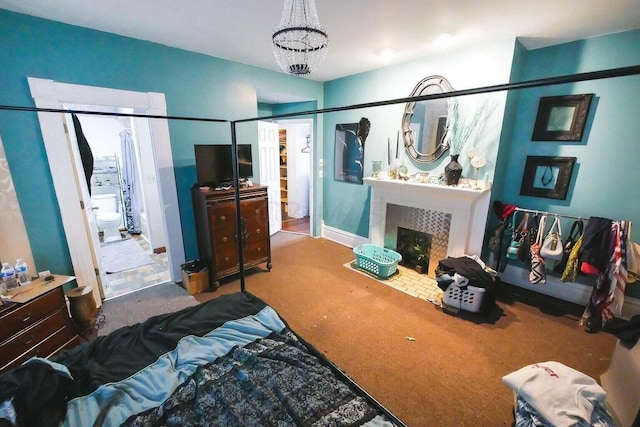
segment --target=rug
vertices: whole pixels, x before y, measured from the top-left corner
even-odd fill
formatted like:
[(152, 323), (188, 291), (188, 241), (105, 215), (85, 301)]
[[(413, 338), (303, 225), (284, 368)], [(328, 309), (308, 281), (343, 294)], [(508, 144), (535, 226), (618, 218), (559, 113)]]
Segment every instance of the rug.
[(140, 246), (135, 239), (130, 238), (125, 240), (104, 244), (101, 248), (102, 264), (103, 270), (107, 273), (115, 273), (154, 263), (150, 257)]
[(374, 274), (358, 267), (355, 260), (353, 260), (343, 265), (346, 267), (381, 283), (412, 296), (429, 302), (437, 306), (442, 306), (442, 300), (443, 292), (438, 286), (436, 280), (430, 277), (425, 274), (421, 274), (410, 268), (399, 265), (397, 271), (389, 277), (385, 279), (380, 278)]
[(100, 311), (97, 327), (99, 336), (103, 336), (121, 327), (132, 325), (143, 321), (152, 316), (177, 311), (184, 308), (198, 304), (198, 301), (183, 288), (174, 282), (167, 282), (104, 301)]

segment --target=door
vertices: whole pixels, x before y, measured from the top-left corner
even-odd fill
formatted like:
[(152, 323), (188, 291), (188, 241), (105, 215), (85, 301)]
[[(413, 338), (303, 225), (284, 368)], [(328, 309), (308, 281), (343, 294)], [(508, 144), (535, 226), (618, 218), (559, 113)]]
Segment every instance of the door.
[(105, 298), (104, 291), (104, 287), (108, 282), (102, 264), (101, 247), (99, 237), (99, 232), (94, 213), (87, 183), (85, 177), (79, 174), (84, 170), (78, 142), (78, 136), (75, 131), (72, 118), (70, 114), (64, 114), (66, 139), (69, 149), (72, 154), (75, 168), (71, 168), (77, 185), (78, 192), (81, 198), (81, 209), (83, 210), (84, 228), (87, 232), (87, 238), (90, 244), (91, 250), (91, 256), (97, 272), (96, 276), (102, 300)]
[[(85, 222), (85, 215), (81, 208), (81, 199), (75, 178), (69, 171), (76, 168), (70, 151), (59, 149), (64, 145), (67, 138), (60, 115), (46, 112), (38, 112), (38, 117), (52, 176), (75, 277), (79, 286), (91, 285), (94, 291), (93, 295), (99, 308), (102, 304), (98, 287), (94, 261), (91, 255), (91, 244), (88, 237), (89, 232), (77, 225)], [(166, 102), (164, 94), (151, 92), (147, 93), (62, 83), (51, 80), (28, 77), (29, 87), (36, 106), (40, 108), (60, 109), (65, 104), (104, 106), (123, 108), (157, 117), (166, 116)], [(185, 260), (174, 170), (167, 119), (149, 119), (149, 126), (153, 139), (153, 149), (163, 222), (171, 279), (176, 282), (181, 280), (181, 265)]]
[(280, 164), (279, 157), (278, 124), (259, 121), (258, 124), (259, 148), (260, 184), (267, 185), (270, 235), (272, 235), (282, 229), (281, 195), (280, 194)]

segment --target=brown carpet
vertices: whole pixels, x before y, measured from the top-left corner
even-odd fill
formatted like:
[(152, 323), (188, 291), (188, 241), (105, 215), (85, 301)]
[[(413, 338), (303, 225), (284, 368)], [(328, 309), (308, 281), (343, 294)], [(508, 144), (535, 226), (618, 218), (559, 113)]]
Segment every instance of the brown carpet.
[[(616, 341), (615, 337), (607, 333), (587, 334), (579, 325), (575, 307), (546, 298), (544, 305), (525, 303), (507, 293), (507, 298), (498, 301), (499, 308), (491, 320), (463, 312), (457, 315), (447, 313), (435, 305), (398, 291), (342, 266), (354, 257), (351, 249), (327, 240), (279, 231), (272, 239), (273, 271), (253, 269), (246, 276), (246, 289), (274, 307), (296, 332), (321, 351), (381, 403), (410, 426), (509, 426), (513, 423), (511, 391), (501, 382), (501, 377), (530, 363), (554, 360), (574, 368), (598, 380), (607, 367)], [(217, 291), (194, 295), (200, 302), (239, 290), (239, 280), (227, 280)]]

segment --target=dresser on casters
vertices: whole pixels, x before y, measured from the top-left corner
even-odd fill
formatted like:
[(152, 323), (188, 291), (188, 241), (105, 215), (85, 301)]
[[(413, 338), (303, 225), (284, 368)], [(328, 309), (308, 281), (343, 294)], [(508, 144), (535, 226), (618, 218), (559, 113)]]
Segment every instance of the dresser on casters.
[[(205, 261), (208, 268), (210, 286), (218, 287), (220, 279), (238, 273), (240, 269), (237, 232), (235, 193), (234, 188), (217, 190), (212, 187), (202, 187), (195, 184), (192, 188), (192, 196), (200, 261)], [(267, 187), (258, 185), (240, 188), (239, 192), (242, 232), (244, 245), (243, 252), (244, 269), (248, 269), (266, 262), (266, 268), (270, 271), (272, 267), (271, 256)]]
[(43, 278), (38, 278), (31, 283), (27, 289), (15, 295), (9, 300), (5, 300), (0, 307), (0, 372), (15, 368), (30, 358), (35, 357), (49, 358), (63, 350), (72, 348), (81, 343), (80, 339), (68, 311), (62, 285), (75, 279), (71, 276), (52, 275), (53, 279), (48, 281)]

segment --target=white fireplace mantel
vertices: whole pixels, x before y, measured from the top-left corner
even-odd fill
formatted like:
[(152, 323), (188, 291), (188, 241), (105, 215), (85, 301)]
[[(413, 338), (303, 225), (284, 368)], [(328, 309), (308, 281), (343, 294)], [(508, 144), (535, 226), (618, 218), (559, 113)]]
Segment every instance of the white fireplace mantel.
[(466, 255), (481, 255), (491, 192), (489, 188), (481, 190), (466, 188), (388, 179), (369, 178), (363, 179), (371, 188), (369, 239), (371, 243), (384, 246), (384, 239), (387, 211), (387, 205), (391, 204), (451, 214), (451, 221), (447, 249), (447, 256), (456, 257)]

